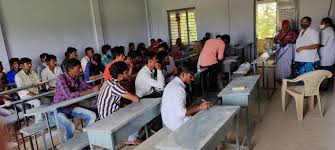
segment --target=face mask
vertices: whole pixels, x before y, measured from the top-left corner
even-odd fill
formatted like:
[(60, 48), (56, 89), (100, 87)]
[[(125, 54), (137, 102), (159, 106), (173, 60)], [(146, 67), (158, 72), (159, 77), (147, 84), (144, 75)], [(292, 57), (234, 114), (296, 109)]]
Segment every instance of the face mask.
[(306, 29), (311, 26), (309, 25), (311, 24), (300, 24), (302, 29)]
[(320, 25), (320, 29), (323, 30), (325, 27), (325, 25)]

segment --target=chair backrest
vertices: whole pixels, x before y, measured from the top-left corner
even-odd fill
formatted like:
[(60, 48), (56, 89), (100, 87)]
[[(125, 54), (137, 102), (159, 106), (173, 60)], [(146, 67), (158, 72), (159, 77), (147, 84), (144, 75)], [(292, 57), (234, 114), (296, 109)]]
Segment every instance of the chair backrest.
[(315, 95), (319, 93), (319, 88), (321, 83), (325, 78), (329, 78), (332, 77), (332, 73), (330, 71), (324, 70), (314, 70), (316, 71), (309, 72), (297, 77), (295, 80), (300, 80), (304, 81), (304, 90), (305, 96), (311, 96)]

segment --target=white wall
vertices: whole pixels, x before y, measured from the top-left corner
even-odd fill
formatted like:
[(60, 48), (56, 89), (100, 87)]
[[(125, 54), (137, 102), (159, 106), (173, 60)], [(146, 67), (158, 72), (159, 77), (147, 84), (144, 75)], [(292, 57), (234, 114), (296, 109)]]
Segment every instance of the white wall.
[(128, 50), (128, 43), (133, 42), (136, 44), (142, 42), (147, 44), (148, 39), (147, 33), (147, 29), (145, 9), (145, 5), (144, 0), (99, 0), (100, 4), (100, 10), (102, 18), (102, 24), (103, 32), (105, 43), (109, 43), (113, 46), (118, 45), (123, 45)]
[[(330, 4), (330, 1), (332, 0), (300, 0), (299, 13), (300, 19), (305, 16), (310, 16), (312, 19), (312, 27), (315, 29), (319, 29), (320, 22), (322, 18), (327, 17)], [(335, 0), (333, 3), (333, 8), (331, 11), (330, 15), (334, 20), (334, 14)]]
[(166, 10), (181, 9), (179, 8), (196, 7), (196, 14), (198, 33), (198, 39), (202, 38), (206, 32), (211, 32), (214, 37), (217, 34), (229, 34), (229, 29), (232, 39), (232, 43), (245, 43), (254, 41), (253, 14), (254, 10), (253, 6), (253, 0), (229, 0), (229, 10), (228, 7), (228, 0), (148, 0), (148, 7), (150, 14), (150, 30), (152, 38), (161, 38), (164, 40), (168, 41), (169, 37), (168, 29), (167, 14)]
[(64, 53), (69, 45), (77, 48), (79, 52), (78, 53), (80, 57), (84, 55), (83, 51), (86, 46), (94, 46), (94, 41), (91, 23), (89, 1), (87, 0), (29, 0), (25, 1), (19, 0), (1, 0), (1, 5), (2, 23), (6, 41), (9, 57), (30, 57), (33, 61), (34, 68), (38, 65), (39, 55), (43, 52), (54, 54), (58, 56), (59, 64), (64, 57)]

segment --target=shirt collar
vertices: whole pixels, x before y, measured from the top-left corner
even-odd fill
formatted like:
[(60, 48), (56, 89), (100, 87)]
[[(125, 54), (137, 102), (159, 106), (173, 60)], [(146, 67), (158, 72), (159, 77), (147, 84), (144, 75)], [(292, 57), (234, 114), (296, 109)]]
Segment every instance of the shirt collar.
[(72, 82), (73, 82), (75, 78), (73, 78), (66, 72), (64, 72), (65, 78), (66, 78)]
[(186, 88), (186, 86), (184, 82), (178, 77), (175, 77), (176, 82), (180, 84), (183, 88)]
[(146, 70), (152, 74), (154, 73), (151, 71), (150, 70), (147, 66), (146, 64), (144, 67), (145, 71)]

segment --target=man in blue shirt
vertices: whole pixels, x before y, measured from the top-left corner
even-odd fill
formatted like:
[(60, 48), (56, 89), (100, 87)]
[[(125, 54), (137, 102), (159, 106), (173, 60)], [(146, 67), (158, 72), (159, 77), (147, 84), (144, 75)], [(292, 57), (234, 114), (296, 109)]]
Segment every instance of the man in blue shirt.
[(9, 84), (15, 83), (15, 77), (16, 73), (20, 71), (19, 64), (19, 59), (17, 58), (11, 58), (10, 61), (11, 71), (8, 72), (6, 76), (7, 82)]

